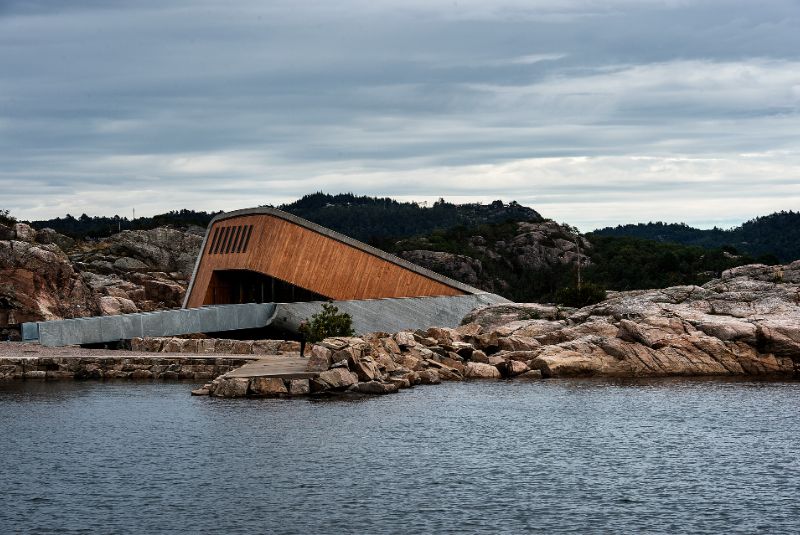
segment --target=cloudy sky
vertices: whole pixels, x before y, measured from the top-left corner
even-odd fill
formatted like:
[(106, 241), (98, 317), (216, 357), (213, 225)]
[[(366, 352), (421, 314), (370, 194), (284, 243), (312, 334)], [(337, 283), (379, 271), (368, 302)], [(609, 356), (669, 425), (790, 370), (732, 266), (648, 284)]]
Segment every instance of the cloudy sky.
[(290, 201), (313, 191), (358, 193), (422, 201), (443, 197), (454, 202), (515, 200), (585, 230), (616, 223), (658, 220), (727, 226), (781, 209), (800, 209), (800, 5), (799, 1), (607, 0), (343, 0), (333, 1), (207, 0), (0, 0), (0, 206), (27, 220), (70, 214), (147, 215), (182, 208), (225, 210)]

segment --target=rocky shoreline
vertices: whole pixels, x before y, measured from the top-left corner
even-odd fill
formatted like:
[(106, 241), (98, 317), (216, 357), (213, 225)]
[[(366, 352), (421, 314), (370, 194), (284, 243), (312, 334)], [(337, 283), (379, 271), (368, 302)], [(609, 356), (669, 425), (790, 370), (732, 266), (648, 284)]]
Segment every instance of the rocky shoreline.
[[(76, 356), (40, 355), (8, 357), (7, 351), (27, 344), (0, 343), (0, 379), (110, 378), (114, 377), (212, 380), (196, 392), (221, 397), (269, 397), (354, 394), (387, 394), (419, 384), (437, 384), (443, 381), (510, 378), (534, 380), (556, 377), (620, 377), (731, 376), (795, 379), (800, 377), (800, 261), (784, 266), (749, 265), (728, 270), (720, 278), (701, 286), (682, 286), (656, 290), (612, 293), (604, 302), (577, 310), (538, 304), (503, 304), (470, 312), (460, 327), (370, 334), (358, 337), (329, 338), (310, 348), (310, 358), (303, 362), (304, 377), (237, 377), (229, 375), (237, 366), (267, 354), (293, 353), (297, 343), (274, 341), (238, 341), (207, 339), (140, 339), (132, 341), (133, 348), (155, 354), (124, 352), (104, 360), (90, 354), (92, 350), (69, 348)], [(242, 355), (228, 358), (210, 356), (222, 352)], [(139, 363), (151, 372), (135, 374)], [(92, 371), (75, 373), (83, 365)]]
[[(601, 303), (580, 309), (568, 309), (536, 304), (513, 304), (492, 306), (472, 312), (457, 329), (432, 328), (425, 331), (371, 334), (352, 338), (329, 338), (313, 347), (307, 370), (320, 374), (308, 382), (309, 394), (338, 393), (386, 394), (418, 384), (434, 384), (449, 380), (517, 378), (584, 377), (743, 376), (785, 378), (800, 378), (800, 261), (781, 267), (754, 265), (732, 269), (703, 286), (683, 286), (657, 290), (616, 293)], [(266, 391), (248, 383), (246, 379), (223, 376), (203, 387), (207, 393), (224, 397), (290, 395), (289, 385)]]

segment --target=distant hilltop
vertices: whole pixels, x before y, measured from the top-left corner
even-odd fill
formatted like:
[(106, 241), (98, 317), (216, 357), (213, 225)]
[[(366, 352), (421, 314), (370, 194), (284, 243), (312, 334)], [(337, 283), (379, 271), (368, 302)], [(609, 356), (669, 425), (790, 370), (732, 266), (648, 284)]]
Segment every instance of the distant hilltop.
[(707, 248), (733, 248), (735, 252), (747, 253), (754, 256), (774, 255), (777, 261), (787, 262), (800, 258), (800, 212), (783, 211), (753, 219), (744, 223), (740, 226), (727, 230), (716, 228), (706, 230), (694, 228), (682, 223), (677, 224), (658, 222), (654, 223), (621, 225), (597, 230), (592, 233), (601, 236), (632, 237), (662, 242), (676, 243)]
[[(511, 221), (543, 221), (542, 216), (537, 211), (513, 201), (507, 204), (498, 200), (488, 204), (475, 203), (465, 204), (454, 204), (441, 199), (428, 206), (414, 202), (402, 202), (389, 198), (358, 196), (351, 193), (333, 195), (319, 192), (301, 197), (295, 202), (278, 206), (277, 208), (365, 242), (374, 242), (389, 238), (402, 238), (430, 233), (459, 226), (473, 226)], [(76, 239), (106, 238), (122, 230), (148, 230), (164, 226), (183, 228), (196, 226), (204, 229), (218, 212), (195, 211), (190, 209), (182, 210), (132, 220), (118, 216), (101, 216), (91, 217), (85, 214), (78, 217), (68, 214), (64, 217), (29, 222), (36, 229), (51, 228), (60, 233)]]
[[(396, 241), (459, 229), (473, 229), (485, 225), (500, 225), (511, 222), (541, 223), (547, 221), (535, 210), (513, 201), (506, 203), (498, 200), (487, 204), (476, 203), (456, 204), (440, 199), (429, 206), (424, 203), (398, 201), (387, 197), (358, 196), (351, 193), (331, 194), (316, 192), (277, 208), (357, 239), (385, 249), (394, 249)], [(602, 237), (631, 238), (710, 249), (720, 249), (734, 255), (748, 255), (761, 262), (772, 264), (800, 259), (800, 212), (782, 211), (745, 222), (741, 226), (728, 230), (717, 228), (705, 230), (691, 227), (683, 223), (654, 222), (606, 227), (587, 234), (592, 242)], [(53, 219), (29, 222), (37, 230), (49, 228), (77, 240), (107, 238), (123, 230), (149, 230), (166, 226), (202, 235), (212, 218), (220, 213), (183, 209), (153, 216), (130, 219), (118, 216), (66, 216)], [(0, 224), (12, 215), (0, 208)]]
[(544, 220), (537, 211), (513, 201), (507, 204), (498, 200), (488, 204), (473, 203), (467, 204), (454, 204), (441, 199), (428, 206), (413, 202), (402, 202), (389, 198), (379, 198), (349, 194), (330, 195), (318, 192), (304, 197), (293, 203), (279, 206), (280, 209), (362, 241), (371, 242), (387, 238), (400, 238), (428, 234), (437, 230), (444, 230), (460, 226), (467, 227), (511, 221), (524, 221), (537, 222)]
[[(277, 208), (365, 242), (381, 245), (388, 241), (420, 236), (457, 227), (475, 227), (486, 224), (497, 224), (509, 222), (541, 222), (545, 219), (535, 210), (513, 201), (509, 203), (504, 202), (457, 204), (441, 199), (428, 206), (424, 203), (404, 202), (386, 197), (357, 196), (351, 193), (331, 194), (316, 192)], [(755, 257), (774, 255), (775, 262), (787, 262), (800, 258), (800, 212), (782, 211), (748, 221), (733, 229), (697, 229), (682, 223), (651, 222), (602, 228), (590, 233), (595, 236), (626, 237), (701, 247), (706, 249), (727, 248), (733, 253), (745, 253)], [(29, 222), (36, 229), (50, 228), (75, 239), (103, 239), (123, 230), (147, 230), (165, 226), (203, 232), (213, 217), (220, 213), (184, 209), (148, 217), (132, 219), (118, 216), (68, 215), (52, 219)]]

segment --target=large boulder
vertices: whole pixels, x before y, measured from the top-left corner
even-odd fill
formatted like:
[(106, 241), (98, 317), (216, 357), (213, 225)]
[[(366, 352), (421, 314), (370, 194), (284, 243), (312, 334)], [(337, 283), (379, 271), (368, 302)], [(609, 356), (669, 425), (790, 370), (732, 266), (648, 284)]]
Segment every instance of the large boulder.
[(63, 252), (68, 252), (75, 247), (76, 243), (74, 239), (59, 233), (51, 228), (46, 228), (39, 230), (36, 234), (36, 242), (44, 244), (56, 244)]
[(140, 260), (133, 258), (124, 256), (117, 259), (113, 262), (112, 267), (117, 270), (124, 271), (149, 271), (149, 266)]
[(349, 369), (355, 373), (360, 381), (366, 382), (373, 381), (377, 378), (381, 378), (381, 372), (375, 361), (370, 356), (360, 357), (361, 358), (352, 357), (348, 362)]
[(488, 364), (488, 357), (484, 351), (480, 350), (474, 350), (470, 357), (470, 360), (477, 363), (483, 363)]
[(399, 256), (417, 265), (422, 266), (467, 284), (472, 285), (476, 285), (480, 282), (483, 271), (482, 263), (478, 260), (469, 256), (437, 251), (425, 250), (412, 250), (401, 252)]
[(780, 356), (793, 358), (800, 363), (800, 322), (798, 317), (793, 318), (777, 318), (764, 321), (759, 323), (757, 327), (757, 343), (762, 350)]
[(514, 360), (508, 360), (503, 367), (502, 371), (504, 376), (510, 377), (514, 377), (525, 373), (530, 370), (525, 362), (518, 361)]
[(476, 309), (466, 315), (462, 321), (463, 325), (475, 324), (481, 327), (484, 332), (503, 327), (517, 321), (537, 320), (554, 321), (565, 317), (574, 310), (550, 305), (544, 305), (536, 303), (504, 303)]
[(437, 384), (441, 383), (441, 378), (440, 373), (436, 370), (430, 369), (415, 371), (416, 377), (415, 383), (420, 384)]
[(14, 232), (14, 236), (16, 240), (25, 242), (32, 243), (36, 241), (36, 230), (29, 225), (25, 223), (16, 223), (13, 228)]
[(406, 331), (400, 331), (394, 335), (394, 340), (397, 346), (401, 349), (412, 347), (416, 345), (416, 341), (414, 337), (412, 332)]
[(289, 382), (289, 394), (292, 396), (302, 396), (310, 394), (310, 383), (309, 379), (291, 379)]
[(226, 398), (233, 398), (244, 397), (247, 395), (250, 382), (249, 378), (239, 378), (223, 376), (214, 380), (211, 384), (212, 389), (209, 389), (212, 396)]
[(104, 273), (104, 269), (97, 270), (97, 265), (90, 266), (82, 263), (75, 264), (80, 268), (84, 279), (98, 297), (107, 296), (123, 298), (134, 302), (136, 308), (142, 311), (149, 311), (181, 307), (187, 282), (174, 279), (167, 274), (159, 272), (141, 272), (133, 270), (121, 273), (116, 272)]
[(155, 229), (145, 230), (124, 231), (103, 241), (107, 249), (107, 254), (118, 258), (123, 257), (137, 260), (147, 267), (152, 271), (163, 272), (177, 272), (186, 277), (190, 277), (202, 244), (202, 237), (167, 227), (160, 227)]
[(394, 393), (399, 390), (399, 386), (390, 382), (386, 383), (377, 381), (370, 381), (368, 382), (362, 382), (357, 384), (356, 389), (358, 392), (367, 394), (380, 395)]
[(466, 366), (466, 378), (491, 379), (500, 379), (501, 374), (497, 367), (489, 364), (474, 362), (469, 362)]
[(328, 370), (332, 363), (332, 351), (327, 347), (318, 344), (311, 347), (311, 355), (307, 363), (306, 369), (310, 372), (320, 372)]
[(536, 339), (529, 337), (512, 335), (507, 337), (501, 338), (498, 341), (498, 346), (500, 350), (509, 351), (528, 351), (539, 348), (541, 345)]
[(269, 377), (255, 377), (250, 380), (250, 393), (255, 396), (264, 397), (278, 397), (288, 395), (289, 391), (281, 378)]
[(103, 315), (112, 315), (132, 313), (138, 312), (138, 309), (132, 300), (120, 297), (107, 296), (103, 296), (98, 299), (100, 311)]
[(318, 380), (325, 384), (329, 390), (341, 390), (346, 389), (358, 383), (358, 377), (345, 368), (334, 368), (320, 373)]
[(162, 273), (152, 273), (152, 278), (147, 278), (142, 281), (144, 289), (145, 299), (152, 301), (159, 302), (174, 306), (180, 306), (183, 300), (186, 290), (186, 285), (169, 279), (167, 275)]
[(606, 362), (603, 358), (593, 353), (587, 353), (554, 346), (552, 349), (548, 348), (538, 357), (531, 362), (531, 367), (540, 371), (544, 377), (564, 377), (601, 375), (604, 370)]
[(12, 241), (0, 241), (0, 326), (9, 324), (95, 315), (99, 313), (99, 306), (93, 293), (73, 267), (66, 255), (54, 244), (37, 244), (26, 241), (10, 240)]

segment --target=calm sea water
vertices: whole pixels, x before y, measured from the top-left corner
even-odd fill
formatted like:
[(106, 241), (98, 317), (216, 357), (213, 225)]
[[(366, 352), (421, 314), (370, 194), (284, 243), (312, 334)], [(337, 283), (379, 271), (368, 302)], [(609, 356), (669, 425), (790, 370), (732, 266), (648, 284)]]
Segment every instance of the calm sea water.
[(412, 389), (393, 396), (352, 401), (218, 400), (188, 396), (191, 385), (170, 383), (33, 383), (0, 385), (0, 533), (371, 533), (800, 533), (800, 383), (670, 380), (630, 382), (548, 380), (539, 382), (457, 383)]

